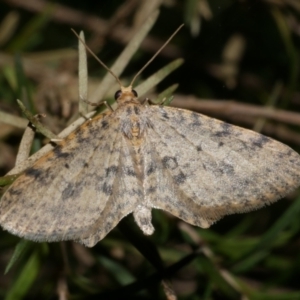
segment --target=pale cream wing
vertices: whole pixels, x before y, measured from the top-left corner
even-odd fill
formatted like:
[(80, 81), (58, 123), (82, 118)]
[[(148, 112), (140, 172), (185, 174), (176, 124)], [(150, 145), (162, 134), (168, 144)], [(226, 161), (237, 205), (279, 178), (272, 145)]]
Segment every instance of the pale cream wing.
[(40, 159), (30, 168), (23, 173), (8, 189), (3, 196), (0, 205), (0, 222), (4, 229), (22, 237), (36, 241), (56, 241), (73, 239), (83, 241), (95, 232), (94, 224), (103, 217), (102, 228), (97, 229), (103, 238), (117, 223), (106, 221), (108, 208), (115, 204), (115, 210), (119, 210), (122, 218), (131, 211), (123, 204), (116, 203), (120, 195), (114, 195), (115, 202), (109, 203), (115, 190), (120, 191), (116, 187), (121, 168), (120, 161), (122, 137), (119, 131), (119, 122), (108, 115), (104, 115), (87, 122), (70, 135), (52, 151)]
[(109, 198), (108, 199), (104, 208), (98, 218), (90, 229), (90, 233), (87, 237), (79, 239), (79, 241), (87, 246), (92, 247), (107, 234), (107, 232), (116, 226), (123, 217), (133, 212), (141, 201), (143, 201), (143, 190), (135, 158), (134, 150), (129, 140), (124, 135), (120, 135), (119, 138), (120, 143), (118, 145), (119, 153), (119, 159), (109, 167), (115, 171), (114, 180)]
[(145, 161), (145, 177), (144, 181), (147, 186), (149, 197), (153, 207), (165, 210), (188, 222), (205, 228), (226, 214), (250, 211), (275, 201), (284, 196), (300, 185), (300, 156), (288, 146), (257, 133), (199, 114), (189, 111), (170, 107), (150, 106), (148, 110), (149, 118), (152, 122), (152, 127), (147, 130), (147, 142), (144, 150), (146, 154)]

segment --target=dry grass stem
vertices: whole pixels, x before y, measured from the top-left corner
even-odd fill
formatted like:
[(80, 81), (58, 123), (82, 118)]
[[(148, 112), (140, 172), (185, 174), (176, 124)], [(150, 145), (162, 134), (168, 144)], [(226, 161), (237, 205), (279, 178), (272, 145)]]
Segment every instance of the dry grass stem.
[[(79, 112), (82, 116), (88, 113), (88, 103), (87, 103), (81, 99), (86, 100), (88, 99), (88, 77), (87, 58), (86, 49), (83, 43), (79, 40), (78, 42), (79, 52), (78, 72), (79, 90)], [(85, 41), (84, 34), (81, 30), (80, 34), (80, 38), (84, 41)]]
[(29, 123), (25, 130), (21, 140), (16, 159), (16, 163), (14, 164), (18, 165), (24, 161), (29, 157), (31, 149), (35, 134), (35, 131)]

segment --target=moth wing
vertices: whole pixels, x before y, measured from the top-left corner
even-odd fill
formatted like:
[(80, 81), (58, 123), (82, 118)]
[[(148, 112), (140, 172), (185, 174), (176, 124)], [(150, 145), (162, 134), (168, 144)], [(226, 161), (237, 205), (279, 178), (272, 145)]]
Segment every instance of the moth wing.
[[(118, 138), (120, 142), (118, 146), (119, 158), (118, 166), (112, 191), (105, 207), (98, 219), (92, 227), (88, 236), (80, 239), (80, 242), (90, 247), (94, 245), (106, 235), (108, 231), (115, 227), (123, 217), (134, 211), (143, 197), (143, 192), (138, 170), (134, 156), (134, 150), (131, 144), (121, 133)], [(103, 230), (104, 227), (107, 230)]]
[(145, 182), (149, 197), (153, 207), (165, 210), (189, 223), (203, 227), (208, 227), (217, 220), (227, 214), (238, 213), (253, 210), (275, 201), (281, 198), (300, 185), (300, 156), (288, 146), (255, 132), (245, 129), (199, 114), (190, 111), (169, 107), (149, 106), (149, 118), (152, 122), (152, 128), (148, 129), (147, 138), (145, 165)]
[[(103, 238), (117, 223), (116, 217), (120, 219), (132, 211), (129, 203), (120, 205), (117, 193), (123, 192), (124, 186), (118, 187), (118, 177), (122, 171), (120, 145), (122, 141), (119, 131), (119, 122), (105, 115), (96, 118), (84, 124), (51, 151), (41, 158), (30, 168), (25, 171), (8, 189), (3, 196), (0, 205), (0, 224), (8, 231), (25, 238), (36, 241), (57, 241), (74, 239), (92, 246), (86, 239), (93, 234), (95, 230), (94, 225), (100, 223), (103, 227), (97, 228), (99, 237)], [(118, 216), (113, 217), (108, 213), (113, 208), (119, 212)]]

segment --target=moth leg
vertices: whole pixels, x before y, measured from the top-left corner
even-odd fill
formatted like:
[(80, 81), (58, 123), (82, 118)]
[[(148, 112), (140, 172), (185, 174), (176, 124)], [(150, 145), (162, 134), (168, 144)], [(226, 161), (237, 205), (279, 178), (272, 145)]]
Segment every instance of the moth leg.
[(147, 106), (155, 104), (150, 98), (146, 98), (142, 100), (141, 103), (142, 104)]
[(114, 111), (111, 105), (106, 101), (104, 101), (103, 103), (112, 113)]
[(94, 103), (87, 100), (83, 98), (82, 97), (81, 95), (80, 97), (81, 101), (82, 101), (90, 105), (91, 106), (98, 107), (102, 105), (103, 103), (109, 110), (114, 111), (110, 104), (106, 101), (105, 101), (98, 103)]

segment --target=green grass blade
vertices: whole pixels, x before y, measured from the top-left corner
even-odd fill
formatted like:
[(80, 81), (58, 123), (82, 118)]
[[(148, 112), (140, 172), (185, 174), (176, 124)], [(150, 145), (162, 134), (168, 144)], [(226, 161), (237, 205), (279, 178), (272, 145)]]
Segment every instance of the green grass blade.
[(5, 269), (5, 273), (6, 275), (13, 266), (20, 258), (21, 256), (25, 254), (25, 253), (29, 248), (32, 244), (33, 243), (26, 240), (20, 240), (18, 244), (16, 246), (13, 254)]
[(19, 275), (16, 280), (12, 286), (9, 290), (5, 298), (5, 300), (19, 300), (24, 299), (24, 298), (28, 293), (28, 292), (31, 288), (38, 274), (40, 266), (40, 261), (39, 256), (37, 251), (36, 251), (32, 253), (27, 262), (22, 269), (19, 274)]
[(134, 88), (137, 92), (139, 96), (140, 97), (144, 95), (151, 89), (157, 85), (159, 83), (166, 77), (175, 70), (183, 64), (184, 60), (182, 59), (177, 59), (165, 66), (155, 73), (148, 78), (141, 84)]
[[(235, 265), (232, 270), (235, 272), (241, 272), (245, 270), (254, 266), (258, 262), (265, 257), (264, 252), (272, 247), (276, 241), (280, 232), (286, 228), (292, 223), (299, 218), (300, 208), (300, 198), (296, 199), (285, 212), (269, 230), (265, 233), (257, 244), (253, 248), (249, 250), (249, 254)], [(262, 259), (257, 259), (258, 256)], [(261, 253), (261, 255), (258, 254)]]

